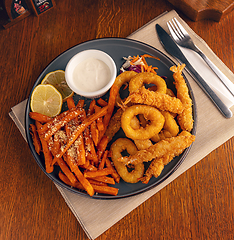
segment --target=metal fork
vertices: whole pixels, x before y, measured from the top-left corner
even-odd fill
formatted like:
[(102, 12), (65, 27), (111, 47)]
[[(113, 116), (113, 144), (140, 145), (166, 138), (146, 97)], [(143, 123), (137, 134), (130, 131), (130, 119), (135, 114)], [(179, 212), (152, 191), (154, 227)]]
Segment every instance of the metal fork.
[(167, 22), (168, 27), (171, 34), (176, 43), (182, 47), (184, 47), (192, 50), (199, 54), (218, 77), (234, 97), (234, 84), (217, 68), (209, 59), (193, 42), (193, 41), (187, 32), (179, 22), (176, 18), (171, 19), (173, 20)]

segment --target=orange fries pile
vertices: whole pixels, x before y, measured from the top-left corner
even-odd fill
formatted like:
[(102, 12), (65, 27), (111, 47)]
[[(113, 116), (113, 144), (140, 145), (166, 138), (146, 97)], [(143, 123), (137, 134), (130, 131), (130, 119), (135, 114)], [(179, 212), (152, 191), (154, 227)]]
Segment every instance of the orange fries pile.
[(35, 124), (30, 124), (30, 129), (36, 152), (40, 154), (43, 152), (45, 160), (45, 166), (46, 172), (51, 173), (54, 169), (54, 165), (60, 166), (59, 178), (66, 184), (72, 187), (84, 190), (92, 197), (96, 192), (111, 195), (118, 195), (118, 189), (107, 184), (112, 185), (120, 181), (120, 177), (116, 171), (108, 157), (110, 154), (107, 145), (109, 141), (108, 137), (104, 135), (112, 115), (114, 109), (116, 97), (119, 89), (114, 85), (111, 87), (108, 103), (101, 99), (93, 100), (90, 104), (88, 110), (84, 110), (84, 100), (80, 100), (76, 106), (72, 97), (67, 99), (68, 110), (53, 118), (34, 112), (29, 113), (30, 118), (35, 119)]

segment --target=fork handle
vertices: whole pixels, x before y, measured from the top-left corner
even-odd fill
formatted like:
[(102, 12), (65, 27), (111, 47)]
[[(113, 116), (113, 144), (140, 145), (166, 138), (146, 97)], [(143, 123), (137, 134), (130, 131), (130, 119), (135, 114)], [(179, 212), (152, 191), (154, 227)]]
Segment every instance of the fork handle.
[(197, 48), (196, 51), (204, 60), (213, 71), (215, 73), (225, 86), (230, 92), (234, 97), (234, 84), (219, 70), (205, 54)]
[(194, 79), (201, 88), (207, 95), (220, 111), (226, 118), (231, 118), (233, 114), (232, 113), (230, 109), (226, 106), (216, 94), (209, 86), (205, 81), (192, 66), (187, 60), (185, 58), (183, 62), (187, 65), (186, 66), (187, 69), (194, 78)]

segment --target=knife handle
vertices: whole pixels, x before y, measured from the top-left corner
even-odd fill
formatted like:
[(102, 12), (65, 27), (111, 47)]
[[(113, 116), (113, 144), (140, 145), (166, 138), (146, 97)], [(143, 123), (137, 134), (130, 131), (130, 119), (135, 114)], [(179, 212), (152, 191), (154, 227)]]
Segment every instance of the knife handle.
[(231, 118), (233, 114), (232, 113), (230, 109), (226, 106), (216, 94), (209, 86), (205, 81), (197, 72), (191, 65), (187, 60), (186, 65), (186, 67), (191, 74), (193, 75), (194, 79), (196, 82), (207, 95), (216, 106), (223, 115), (227, 118)]

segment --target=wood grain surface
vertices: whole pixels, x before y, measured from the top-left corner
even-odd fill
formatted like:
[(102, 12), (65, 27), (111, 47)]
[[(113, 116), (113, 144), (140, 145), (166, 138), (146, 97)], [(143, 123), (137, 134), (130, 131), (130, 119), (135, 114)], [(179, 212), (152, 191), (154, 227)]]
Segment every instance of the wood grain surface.
[(168, 0), (171, 4), (178, 9), (179, 9), (187, 16), (194, 21), (198, 21), (202, 19), (210, 19), (215, 21), (219, 21), (230, 13), (234, 8), (234, 1), (232, 0), (198, 0), (200, 1), (194, 0)]
[[(55, 8), (39, 17), (31, 15), (8, 29), (0, 29), (1, 78), (0, 85), (1, 93), (0, 97), (1, 101), (0, 167), (0, 240), (51, 240), (55, 239), (78, 240), (84, 240), (88, 239), (78, 222), (53, 183), (40, 169), (34, 159), (25, 141), (8, 114), (13, 106), (27, 98), (36, 79), (47, 65), (62, 52), (75, 45), (88, 40), (105, 37), (125, 37), (162, 13), (173, 9), (173, 5), (165, 0), (135, 0), (131, 1), (119, 0), (81, 0), (77, 1), (67, 0), (57, 0)], [(234, 138), (232, 138), (145, 202), (105, 232), (96, 240), (124, 240), (128, 239), (143, 240), (164, 240), (184, 239), (227, 240), (234, 239), (233, 227), (234, 215), (234, 155), (233, 150)], [(234, 72), (234, 45), (233, 36), (234, 14), (233, 11), (218, 23), (211, 20), (202, 20), (198, 22), (194, 22), (178, 10), (179, 15), (184, 19), (195, 32), (203, 38), (223, 62)]]

